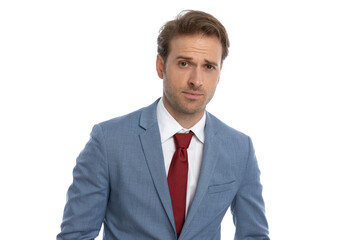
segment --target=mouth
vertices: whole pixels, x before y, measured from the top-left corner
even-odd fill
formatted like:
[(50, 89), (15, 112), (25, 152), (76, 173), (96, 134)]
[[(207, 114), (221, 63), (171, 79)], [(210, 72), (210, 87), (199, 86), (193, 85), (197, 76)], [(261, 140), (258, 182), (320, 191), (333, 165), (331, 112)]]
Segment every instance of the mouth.
[(183, 91), (183, 94), (189, 99), (195, 99), (193, 100), (201, 98), (203, 95), (204, 94), (188, 91)]

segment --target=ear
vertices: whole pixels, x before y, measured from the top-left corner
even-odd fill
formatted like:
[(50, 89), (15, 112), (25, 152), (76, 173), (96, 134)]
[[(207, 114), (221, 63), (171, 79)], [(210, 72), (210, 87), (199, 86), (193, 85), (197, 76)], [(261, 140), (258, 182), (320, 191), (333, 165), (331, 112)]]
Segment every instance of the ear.
[(159, 54), (158, 53), (156, 60), (156, 67), (157, 73), (159, 77), (159, 78), (163, 79), (164, 74), (164, 70), (165, 66), (164, 65), (164, 61), (161, 55)]

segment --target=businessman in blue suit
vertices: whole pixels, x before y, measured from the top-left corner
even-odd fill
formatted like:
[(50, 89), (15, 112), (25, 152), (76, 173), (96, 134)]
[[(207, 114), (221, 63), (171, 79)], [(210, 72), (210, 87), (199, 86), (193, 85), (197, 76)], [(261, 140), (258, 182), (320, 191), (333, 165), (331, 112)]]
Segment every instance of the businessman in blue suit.
[(178, 15), (176, 19), (168, 22), (162, 28), (158, 37), (158, 53), (156, 61), (157, 74), (163, 81), (163, 96), (149, 106), (129, 114), (95, 125), (91, 133), (91, 138), (77, 159), (73, 174), (73, 182), (68, 191), (61, 230), (57, 237), (58, 240), (82, 239), (95, 239), (103, 223), (104, 229), (103, 239), (112, 240), (148, 239), (219, 240), (221, 221), (230, 205), (236, 229), (234, 240), (268, 240), (268, 227), (265, 214), (259, 170), (252, 143), (249, 137), (229, 127), (205, 110), (206, 106), (214, 95), (224, 60), (228, 53), (229, 41), (225, 28), (215, 17), (200, 11), (185, 11)]

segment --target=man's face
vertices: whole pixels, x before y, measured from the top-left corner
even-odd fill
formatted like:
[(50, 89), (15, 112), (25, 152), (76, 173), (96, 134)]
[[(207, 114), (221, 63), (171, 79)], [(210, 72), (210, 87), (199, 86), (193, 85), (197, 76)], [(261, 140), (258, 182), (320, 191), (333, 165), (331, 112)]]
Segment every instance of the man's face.
[(157, 55), (157, 70), (159, 77), (163, 79), (163, 99), (165, 107), (175, 119), (191, 118), (200, 119), (204, 112), (206, 106), (212, 98), (214, 94), (219, 81), (222, 64), (221, 60), (222, 54), (222, 45), (216, 36), (193, 35), (177, 36), (170, 41), (169, 53), (165, 64), (161, 55)]

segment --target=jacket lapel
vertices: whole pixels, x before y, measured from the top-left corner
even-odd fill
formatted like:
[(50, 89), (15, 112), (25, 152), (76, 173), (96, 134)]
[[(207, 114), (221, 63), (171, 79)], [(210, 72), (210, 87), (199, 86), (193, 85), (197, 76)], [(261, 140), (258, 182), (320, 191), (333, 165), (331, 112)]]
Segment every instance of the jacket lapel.
[[(158, 99), (157, 101), (142, 111), (139, 124), (145, 131), (140, 135), (140, 139), (145, 158), (157, 192), (170, 221), (173, 227), (174, 233), (176, 233), (176, 229), (173, 214), (170, 195), (168, 187), (161, 144), (161, 139), (157, 121), (156, 110)], [(186, 232), (191, 227), (191, 222), (195, 215), (202, 200), (208, 189), (209, 183), (212, 176), (219, 157), (219, 141), (217, 137), (217, 131), (216, 121), (212, 115), (206, 112), (205, 139), (203, 157), (200, 175), (196, 192), (188, 213), (179, 240), (184, 239)]]
[(140, 139), (147, 163), (152, 179), (160, 199), (171, 223), (176, 234), (176, 231), (172, 208), (170, 195), (168, 187), (166, 173), (162, 151), (160, 134), (158, 126), (156, 112), (157, 100), (155, 103), (144, 109), (141, 115), (140, 120), (140, 126), (145, 129), (144, 133), (140, 134)]
[(191, 205), (187, 216), (182, 230), (182, 234), (180, 235), (180, 239), (184, 239), (185, 234), (187, 230), (191, 227), (190, 225), (193, 218), (196, 213), (201, 202), (208, 189), (209, 183), (212, 176), (218, 159), (219, 151), (219, 141), (216, 135), (216, 130), (217, 128), (214, 120), (213, 119), (212, 115), (206, 112), (205, 138), (202, 163), (200, 175), (195, 195)]

